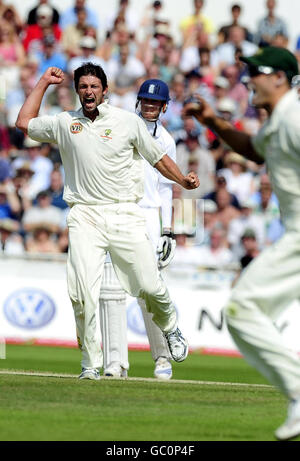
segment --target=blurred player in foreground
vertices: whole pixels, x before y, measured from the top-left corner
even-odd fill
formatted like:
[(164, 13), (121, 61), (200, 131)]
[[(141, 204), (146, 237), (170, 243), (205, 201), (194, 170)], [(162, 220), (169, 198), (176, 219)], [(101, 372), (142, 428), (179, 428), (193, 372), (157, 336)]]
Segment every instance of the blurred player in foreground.
[(178, 328), (176, 312), (166, 287), (159, 274), (152, 246), (146, 234), (145, 219), (137, 203), (143, 196), (143, 156), (165, 176), (190, 190), (199, 186), (198, 176), (193, 173), (183, 176), (177, 166), (157, 144), (149, 133), (143, 121), (135, 114), (111, 106), (103, 99), (108, 90), (106, 76), (102, 68), (89, 62), (75, 70), (74, 83), (82, 107), (77, 111), (63, 112), (54, 116), (38, 116), (42, 99), (49, 85), (62, 83), (64, 77), (63, 72), (57, 67), (48, 68), (25, 101), (19, 113), (16, 126), (36, 141), (58, 143), (65, 172), (64, 199), (71, 209), (67, 219), (69, 232), (69, 247), (67, 267), (68, 291), (74, 310), (79, 346), (82, 352), (82, 368), (81, 379), (100, 379), (99, 369), (103, 364), (103, 357), (96, 333), (96, 316), (106, 251), (110, 252), (113, 265), (124, 289), (133, 296), (145, 299), (148, 311), (153, 313), (153, 319), (165, 335), (172, 358), (177, 361), (185, 360), (188, 352), (187, 343)]
[(300, 113), (300, 105), (296, 89), (291, 89), (292, 78), (299, 72), (296, 57), (285, 48), (267, 47), (250, 57), (240, 57), (248, 65), (249, 79), (249, 88), (252, 92), (252, 103), (258, 108), (266, 108), (269, 117), (257, 135), (252, 137), (242, 132), (237, 132), (226, 122), (218, 118), (206, 102), (198, 97), (199, 105), (188, 104), (184, 110), (185, 114), (194, 115), (200, 123), (208, 126), (217, 133), (237, 152), (258, 163), (266, 163), (274, 190), (279, 200), (282, 218), (286, 231), (282, 238), (273, 245), (262, 252), (245, 270), (235, 286), (230, 300), (226, 308), (226, 319), (229, 331), (244, 357), (289, 399), (287, 420), (275, 432), (276, 439), (287, 440), (300, 434), (300, 361), (298, 355), (285, 346), (280, 333), (274, 325), (276, 318), (294, 299), (300, 297)]
[[(104, 372), (105, 376), (121, 377), (127, 376), (127, 371), (129, 367), (128, 358), (126, 305), (126, 292), (122, 289), (114, 271), (111, 262), (107, 261), (105, 265), (100, 297), (100, 322), (102, 335), (104, 362)], [(159, 253), (158, 265), (160, 269), (166, 266), (174, 256), (175, 244), (171, 231), (172, 211), (172, 182), (163, 176), (145, 160), (145, 177), (144, 198), (138, 203), (142, 209), (146, 219), (147, 232), (155, 252)], [(174, 140), (162, 125), (159, 119), (160, 113), (166, 111), (169, 99), (169, 90), (167, 84), (160, 80), (152, 79), (144, 81), (138, 92), (136, 108), (138, 113), (146, 125), (149, 132), (163, 151), (167, 153), (176, 162), (176, 146)], [(162, 332), (152, 320), (152, 315), (148, 313), (143, 299), (139, 298), (138, 302), (141, 308), (153, 359), (155, 363), (154, 376), (159, 379), (170, 379), (172, 375), (171, 359), (165, 338)], [(162, 224), (162, 235), (161, 237), (160, 209)]]

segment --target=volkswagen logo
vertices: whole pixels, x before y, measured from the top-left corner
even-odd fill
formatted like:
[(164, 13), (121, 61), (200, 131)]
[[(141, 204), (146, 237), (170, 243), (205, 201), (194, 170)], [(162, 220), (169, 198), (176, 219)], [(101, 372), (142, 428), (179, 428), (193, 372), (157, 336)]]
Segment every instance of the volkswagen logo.
[(15, 326), (26, 329), (36, 329), (47, 325), (52, 319), (55, 313), (55, 304), (51, 298), (46, 293), (41, 290), (27, 288), (29, 289), (22, 289), (14, 292), (4, 301), (4, 313), (8, 321)]

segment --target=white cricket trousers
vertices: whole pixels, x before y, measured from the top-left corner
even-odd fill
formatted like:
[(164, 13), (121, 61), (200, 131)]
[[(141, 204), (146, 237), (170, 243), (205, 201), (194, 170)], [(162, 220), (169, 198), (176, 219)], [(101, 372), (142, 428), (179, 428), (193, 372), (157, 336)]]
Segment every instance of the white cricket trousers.
[(173, 330), (177, 325), (176, 312), (166, 287), (159, 273), (151, 242), (146, 234), (145, 219), (141, 210), (136, 203), (118, 203), (109, 205), (85, 205), (77, 204), (72, 207), (67, 218), (69, 231), (69, 247), (67, 268), (68, 291), (74, 310), (78, 342), (82, 352), (82, 368), (97, 368), (102, 366), (103, 362), (101, 347), (96, 338), (96, 311), (99, 305), (99, 296), (106, 252), (109, 251), (115, 271), (122, 286), (132, 297), (140, 297), (145, 300), (148, 312), (153, 314), (152, 319), (162, 331), (167, 332)]
[[(104, 359), (104, 370), (113, 362), (118, 362), (125, 369), (129, 369), (128, 354), (127, 328), (126, 307), (126, 295), (120, 284), (112, 267), (110, 262), (105, 262), (104, 271), (101, 287), (100, 300), (100, 322), (102, 338), (102, 343)], [(164, 336), (161, 331), (152, 319), (152, 314), (148, 312), (143, 299), (138, 298), (138, 302), (141, 308), (142, 313), (151, 351), (153, 361), (162, 356), (170, 359), (170, 353)], [(161, 232), (160, 225), (159, 208), (141, 208), (143, 215), (145, 216), (147, 233), (153, 246), (153, 251), (157, 259), (156, 251)]]
[(297, 353), (288, 349), (284, 343), (282, 336), (273, 323), (284, 309), (295, 299), (300, 298), (300, 231), (286, 231), (283, 237), (277, 242), (262, 252), (245, 270), (233, 290), (231, 298), (225, 310), (228, 328), (236, 344), (248, 362), (264, 375), (268, 380), (290, 399), (300, 396), (300, 361)]

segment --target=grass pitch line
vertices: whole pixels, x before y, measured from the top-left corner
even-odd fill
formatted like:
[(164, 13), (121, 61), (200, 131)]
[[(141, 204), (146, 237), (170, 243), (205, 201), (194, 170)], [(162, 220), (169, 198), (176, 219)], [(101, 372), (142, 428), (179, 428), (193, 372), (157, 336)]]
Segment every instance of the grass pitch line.
[[(174, 379), (168, 380), (160, 380), (155, 378), (151, 378), (133, 377), (123, 378), (107, 377), (101, 376), (101, 380), (107, 380), (111, 381), (114, 380), (126, 381), (149, 382), (156, 383), (179, 384), (184, 384), (205, 385), (212, 386), (210, 385), (221, 386), (241, 387), (256, 388), (266, 388), (273, 389), (271, 385), (263, 384), (237, 383), (225, 382), (203, 381), (191, 380), (178, 380)], [(62, 374), (50, 372), (21, 371), (17, 370), (4, 370), (0, 370), (0, 375), (8, 375), (31, 376), (41, 377), (62, 378), (78, 378), (78, 375), (72, 374)]]

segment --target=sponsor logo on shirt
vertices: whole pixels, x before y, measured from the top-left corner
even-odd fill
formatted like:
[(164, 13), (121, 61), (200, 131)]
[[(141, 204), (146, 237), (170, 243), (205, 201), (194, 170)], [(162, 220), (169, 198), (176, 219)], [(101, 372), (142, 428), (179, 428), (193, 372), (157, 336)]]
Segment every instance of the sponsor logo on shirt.
[(71, 124), (70, 129), (71, 133), (73, 134), (77, 134), (81, 132), (83, 128), (82, 124), (79, 122), (75, 122)]
[(110, 135), (112, 130), (111, 129), (107, 129), (103, 132), (105, 133), (100, 135), (104, 142), (105, 140), (105, 142), (110, 140), (113, 138)]

